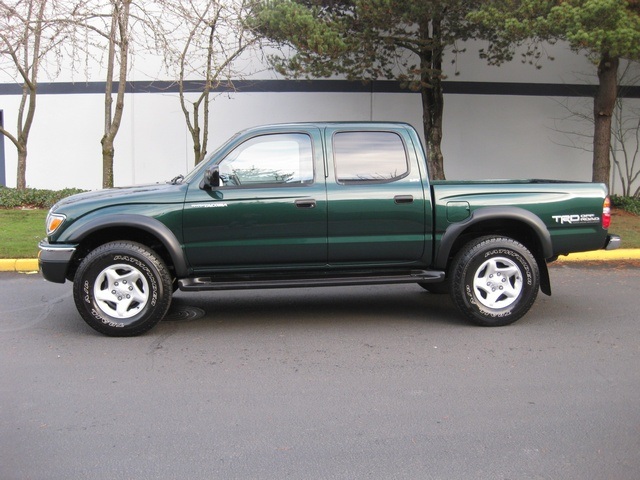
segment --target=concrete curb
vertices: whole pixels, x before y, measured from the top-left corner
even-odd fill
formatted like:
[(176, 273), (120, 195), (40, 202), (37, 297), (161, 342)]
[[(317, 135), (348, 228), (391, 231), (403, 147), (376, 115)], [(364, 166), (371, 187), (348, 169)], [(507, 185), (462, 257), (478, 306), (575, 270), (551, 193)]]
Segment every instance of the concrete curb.
[(0, 272), (21, 272), (23, 273), (36, 272), (39, 270), (38, 265), (38, 259), (0, 259)]
[[(640, 260), (640, 249), (619, 249), (610, 251), (602, 250), (571, 254), (567, 256), (559, 256), (558, 262), (602, 261)], [(24, 273), (37, 272), (39, 269), (37, 259), (0, 259), (0, 272), (20, 272)]]
[(640, 249), (619, 249), (615, 250), (601, 250), (569, 254), (568, 256), (560, 256), (558, 259), (559, 262), (594, 261), (608, 261), (631, 260), (640, 260)]

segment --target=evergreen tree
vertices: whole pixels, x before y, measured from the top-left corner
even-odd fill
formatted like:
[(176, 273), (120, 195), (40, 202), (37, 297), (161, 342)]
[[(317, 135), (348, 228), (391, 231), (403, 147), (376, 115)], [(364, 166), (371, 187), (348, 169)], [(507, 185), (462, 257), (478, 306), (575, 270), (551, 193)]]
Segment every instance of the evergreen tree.
[(294, 55), (274, 59), (279, 72), (295, 77), (328, 77), (335, 74), (344, 75), (349, 79), (370, 81), (382, 78), (399, 81), (405, 87), (421, 93), (424, 130), (431, 178), (444, 180), (443, 155), (441, 150), (443, 107), (443, 57), (446, 48), (455, 49), (456, 40), (466, 39), (468, 26), (466, 16), (476, 2), (460, 0), (264, 0), (256, 21), (256, 28), (264, 35), (280, 44), (294, 48)]

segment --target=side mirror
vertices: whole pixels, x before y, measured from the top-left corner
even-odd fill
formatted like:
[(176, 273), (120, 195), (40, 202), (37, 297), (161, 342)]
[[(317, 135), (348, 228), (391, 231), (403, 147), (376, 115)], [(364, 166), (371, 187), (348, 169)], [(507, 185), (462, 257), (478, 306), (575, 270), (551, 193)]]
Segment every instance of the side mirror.
[(220, 187), (220, 182), (219, 165), (213, 165), (205, 171), (203, 179), (200, 183), (199, 188), (205, 190), (209, 190), (215, 187)]

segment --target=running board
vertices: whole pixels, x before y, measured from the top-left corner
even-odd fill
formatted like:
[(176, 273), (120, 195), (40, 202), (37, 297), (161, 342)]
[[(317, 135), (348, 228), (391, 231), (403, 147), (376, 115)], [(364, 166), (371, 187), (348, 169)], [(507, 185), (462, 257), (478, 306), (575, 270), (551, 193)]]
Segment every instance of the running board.
[(286, 288), (344, 286), (412, 283), (438, 283), (444, 281), (445, 271), (415, 270), (410, 272), (400, 273), (388, 273), (377, 275), (370, 272), (359, 274), (355, 273), (342, 275), (306, 276), (275, 276), (269, 277), (247, 274), (234, 276), (206, 277), (197, 277), (181, 279), (177, 282), (181, 291), (189, 291), (234, 290), (247, 289)]

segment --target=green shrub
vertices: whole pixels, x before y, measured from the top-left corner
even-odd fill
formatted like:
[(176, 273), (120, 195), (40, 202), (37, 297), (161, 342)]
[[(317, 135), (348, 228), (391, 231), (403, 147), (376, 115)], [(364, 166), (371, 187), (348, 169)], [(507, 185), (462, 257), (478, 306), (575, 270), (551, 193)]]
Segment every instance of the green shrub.
[(0, 186), (0, 208), (36, 208), (47, 209), (61, 199), (74, 194), (83, 192), (84, 190), (73, 188), (69, 188), (57, 191), (49, 190), (28, 188), (23, 190), (14, 189)]
[(636, 215), (640, 215), (640, 198), (636, 197), (628, 197), (616, 195), (612, 195), (611, 198), (612, 204), (613, 206), (627, 211)]

